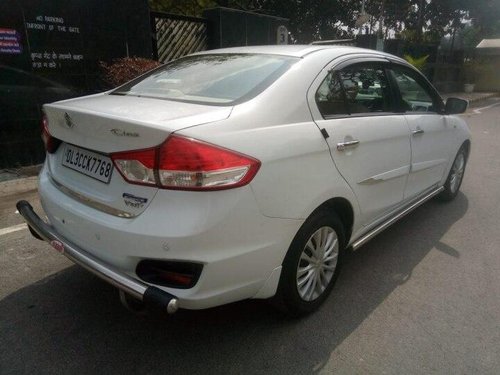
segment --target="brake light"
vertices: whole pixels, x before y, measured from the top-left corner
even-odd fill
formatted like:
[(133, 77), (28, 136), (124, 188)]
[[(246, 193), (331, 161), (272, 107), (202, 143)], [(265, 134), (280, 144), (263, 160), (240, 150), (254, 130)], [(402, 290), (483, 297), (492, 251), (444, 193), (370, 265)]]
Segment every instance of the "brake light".
[(111, 155), (115, 165), (122, 175), (128, 182), (136, 184), (156, 185), (160, 188), (182, 190), (217, 190), (233, 188), (248, 184), (256, 174), (260, 166), (260, 162), (248, 156), (210, 144), (190, 138), (172, 135), (164, 143), (154, 149), (116, 153)]
[(43, 114), (42, 118), (42, 122), (41, 137), (44, 144), (45, 150), (49, 153), (55, 153), (61, 141), (56, 138), (52, 137), (49, 131), (48, 126), (48, 120), (45, 114)]
[(245, 185), (252, 180), (260, 166), (260, 162), (250, 157), (193, 139), (176, 136), (172, 136), (160, 147), (159, 168), (159, 174), (160, 184), (164, 187), (172, 189), (181, 189), (198, 190), (231, 188)]

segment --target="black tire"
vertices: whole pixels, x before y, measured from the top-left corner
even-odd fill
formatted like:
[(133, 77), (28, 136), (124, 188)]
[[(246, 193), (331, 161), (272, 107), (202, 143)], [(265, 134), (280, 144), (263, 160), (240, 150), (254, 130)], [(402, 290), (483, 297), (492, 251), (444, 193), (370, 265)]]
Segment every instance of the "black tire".
[[(467, 162), (468, 156), (468, 146), (465, 144), (463, 144), (457, 153), (444, 186), (444, 190), (437, 196), (438, 201), (447, 202), (452, 201), (457, 195), (460, 189), (463, 179)], [(460, 162), (460, 158), (463, 158), (463, 164), (462, 171), (458, 177), (459, 179), (458, 181), (454, 181), (454, 174), (456, 178), (457, 165), (456, 164)]]
[[(326, 299), (331, 292), (341, 268), (345, 244), (345, 232), (341, 221), (335, 213), (323, 210), (315, 213), (302, 225), (292, 242), (283, 262), (283, 266), (277, 293), (273, 301), (275, 306), (288, 315), (296, 317), (310, 313), (316, 310)], [(337, 257), (336, 264), (333, 271), (320, 271), (316, 270), (311, 272), (321, 272), (325, 280), (318, 283), (326, 284), (319, 287), (314, 280), (314, 293), (319, 295), (312, 300), (306, 300), (300, 295), (298, 283), (299, 266), (305, 261), (301, 257), (306, 250), (306, 244), (308, 244), (309, 240), (313, 241), (312, 236), (322, 228), (327, 231), (326, 236), (331, 234), (327, 228), (333, 229), (337, 238)], [(333, 272), (327, 285), (322, 292), (316, 291), (316, 288), (322, 289), (327, 283), (325, 272)], [(319, 275), (317, 279), (322, 280)], [(336, 252), (332, 249), (332, 254)], [(320, 266), (311, 266), (319, 268)], [(333, 267), (330, 263), (329, 267)]]

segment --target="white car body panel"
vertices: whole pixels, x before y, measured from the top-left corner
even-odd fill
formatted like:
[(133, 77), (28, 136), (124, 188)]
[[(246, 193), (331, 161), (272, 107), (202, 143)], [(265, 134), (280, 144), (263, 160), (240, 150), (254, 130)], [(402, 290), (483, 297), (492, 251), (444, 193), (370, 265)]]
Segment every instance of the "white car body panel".
[[(400, 116), (382, 116), (343, 118), (317, 121), (318, 126), (327, 130), (330, 136), (327, 140), (336, 166), (355, 194), (359, 204), (361, 212), (362, 224), (367, 225), (374, 221), (402, 202), (410, 167), (411, 153), (409, 134), (407, 125), (401, 121)], [(359, 145), (354, 148), (341, 151), (337, 150), (337, 143), (352, 141), (353, 139), (359, 141)]]
[[(153, 147), (162, 143), (172, 134), (193, 138), (253, 157), (261, 162), (260, 170), (248, 185), (233, 189), (217, 191), (180, 191), (128, 184), (116, 169), (107, 185), (61, 165), (61, 150), (49, 155), (40, 176), (39, 189), (42, 204), (52, 226), (66, 238), (98, 258), (136, 279), (135, 267), (141, 259), (157, 259), (203, 263), (203, 270), (197, 284), (189, 289), (158, 287), (176, 295), (182, 308), (201, 309), (248, 298), (268, 298), (275, 294), (280, 277), (281, 265), (294, 236), (307, 218), (320, 206), (331, 199), (344, 199), (352, 208), (353, 224), (346, 231), (352, 234), (350, 244), (379, 220), (426, 186), (443, 184), (458, 149), (470, 136), (465, 122), (453, 116), (442, 116), (441, 122), (430, 123), (428, 114), (406, 119), (403, 114), (323, 120), (314, 101), (314, 93), (329, 69), (339, 63), (360, 58), (401, 60), (379, 52), (347, 47), (301, 46), (264, 46), (236, 48), (198, 53), (265, 53), (293, 56), (302, 58), (265, 90), (250, 100), (233, 106), (212, 106), (157, 99), (100, 94), (45, 105), (51, 134), (65, 142), (106, 154)], [(430, 146), (417, 143), (411, 136), (411, 128), (422, 126), (432, 134), (439, 135)], [(130, 207), (123, 200), (124, 192), (147, 199), (147, 203), (140, 207)], [(351, 138), (360, 140), (359, 147), (340, 152), (335, 145)], [(129, 218), (119, 217), (99, 209), (100, 205), (130, 213)], [(139, 136), (119, 136), (112, 129)], [(324, 127), (330, 136), (326, 140), (321, 132)], [(69, 127), (66, 113), (74, 125)], [(413, 143), (417, 153), (412, 157)]]
[(410, 173), (408, 179), (408, 183), (405, 192), (405, 198), (410, 198), (415, 196), (419, 193), (440, 182), (445, 174), (447, 164), (451, 156), (452, 146), (454, 140), (450, 133), (450, 126), (446, 115), (424, 114), (414, 113), (416, 114), (407, 114), (404, 116), (408, 123), (411, 132), (422, 130), (424, 133), (416, 134), (412, 134), (411, 145), (412, 156)]
[(449, 137), (450, 146), (448, 158), (445, 169), (445, 173), (443, 175), (439, 185), (443, 185), (448, 177), (448, 174), (453, 164), (454, 159), (461, 146), (466, 142), (471, 142), (471, 133), (466, 122), (462, 117), (456, 116), (447, 116), (447, 121), (449, 128)]
[[(206, 126), (196, 126), (181, 130), (179, 134), (209, 142), (253, 156), (262, 161), (261, 169), (251, 184), (262, 212), (265, 216), (298, 219), (305, 219), (322, 203), (333, 197), (344, 197), (351, 202), (355, 202), (354, 196), (350, 188), (332, 165), (327, 144), (313, 120), (305, 97), (308, 87), (331, 57), (326, 53), (311, 61), (299, 61), (276, 82), (258, 96), (248, 102), (235, 106), (230, 117), (226, 120)], [(286, 203), (276, 201), (275, 196), (284, 197)], [(291, 92), (300, 92), (304, 95), (287, 95)], [(311, 163), (319, 167), (310, 169)], [(256, 108), (265, 108), (265, 111), (257, 111)], [(289, 179), (290, 175), (294, 176), (294, 182)], [(279, 180), (279, 184), (268, 182)], [(310, 199), (303, 199), (306, 193)], [(298, 165), (301, 173), (296, 173)], [(356, 204), (353, 210), (358, 211)]]

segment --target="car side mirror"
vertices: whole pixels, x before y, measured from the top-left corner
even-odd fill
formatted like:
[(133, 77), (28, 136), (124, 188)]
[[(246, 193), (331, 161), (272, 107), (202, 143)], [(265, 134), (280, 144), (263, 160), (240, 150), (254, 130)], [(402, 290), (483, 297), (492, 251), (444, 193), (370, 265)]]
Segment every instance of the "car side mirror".
[(467, 109), (469, 102), (466, 100), (458, 98), (451, 97), (447, 99), (445, 106), (445, 113), (448, 114), (457, 114), (464, 113)]

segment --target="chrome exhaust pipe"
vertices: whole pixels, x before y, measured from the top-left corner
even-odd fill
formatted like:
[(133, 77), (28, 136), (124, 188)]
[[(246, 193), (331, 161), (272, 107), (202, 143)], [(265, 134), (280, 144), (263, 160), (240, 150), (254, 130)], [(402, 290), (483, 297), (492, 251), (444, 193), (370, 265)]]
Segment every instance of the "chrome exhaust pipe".
[(149, 305), (157, 307), (165, 311), (169, 314), (174, 314), (178, 310), (179, 306), (178, 299), (172, 295), (169, 294), (158, 288), (153, 286), (149, 286), (144, 293), (142, 300), (145, 305)]
[[(143, 315), (147, 308), (148, 304), (143, 299), (142, 301), (128, 294), (122, 290), (119, 290), (119, 298), (122, 305), (128, 310), (136, 314)], [(161, 307), (161, 309), (169, 314), (174, 314), (178, 309), (178, 301), (175, 297), (166, 303), (166, 308), (164, 303), (160, 303), (149, 301), (149, 304), (154, 306), (156, 308)]]

